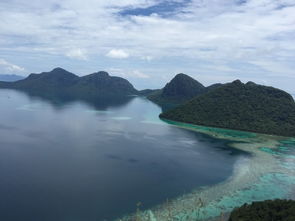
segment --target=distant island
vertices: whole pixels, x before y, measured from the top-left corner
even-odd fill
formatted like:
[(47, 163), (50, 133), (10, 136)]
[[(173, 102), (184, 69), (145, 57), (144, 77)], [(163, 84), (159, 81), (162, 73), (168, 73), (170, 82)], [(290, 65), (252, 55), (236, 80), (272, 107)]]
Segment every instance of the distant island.
[[(173, 109), (164, 112), (160, 114), (160, 118), (170, 120), (206, 126), (248, 131), (275, 135), (288, 136), (295, 136), (295, 103), (292, 96), (286, 92), (275, 88), (260, 85), (250, 82), (244, 84), (238, 80), (231, 83), (223, 84), (216, 84), (206, 87), (196, 80), (189, 76), (184, 74), (177, 74), (164, 88), (156, 90), (149, 89), (138, 91), (133, 86), (128, 80), (120, 77), (110, 76), (106, 71), (100, 71), (95, 73), (80, 77), (61, 68), (56, 68), (49, 72), (43, 72), (39, 74), (30, 74), (27, 78), (13, 82), (8, 82), (0, 81), (0, 88), (5, 88), (21, 90), (26, 92), (33, 96), (41, 96), (51, 100), (57, 97), (60, 100), (73, 100), (80, 99), (89, 102), (102, 101), (110, 97), (115, 101), (114, 97), (125, 97), (136, 95), (145, 96), (152, 101), (160, 105), (171, 104)], [(118, 99), (121, 101), (128, 102), (128, 100)]]
[(117, 96), (134, 95), (139, 93), (133, 86), (130, 82), (123, 78), (119, 77), (110, 76), (107, 72), (102, 71), (98, 72), (88, 75), (80, 77), (61, 68), (56, 68), (49, 72), (45, 72), (38, 74), (31, 74), (25, 79), (14, 82), (0, 82), (0, 88), (8, 88), (22, 90), (35, 94), (39, 95), (49, 95), (62, 94), (65, 96), (88, 97), (95, 96), (99, 96), (103, 97), (108, 96)]
[(186, 103), (176, 108), (160, 114), (160, 118), (165, 119), (182, 122), (213, 127), (224, 128), (262, 133), (275, 135), (288, 136), (295, 136), (295, 103), (292, 96), (286, 92), (272, 87), (258, 85), (252, 82), (245, 84), (238, 80), (234, 81), (234, 82), (226, 84), (194, 98)]
[(12, 82), (24, 79), (26, 77), (22, 76), (13, 74), (0, 74), (0, 81), (8, 82)]
[(158, 90), (150, 91), (150, 92), (147, 97), (150, 100), (158, 104), (173, 104), (178, 105), (176, 104), (181, 104), (197, 96), (205, 93), (222, 85), (220, 84), (215, 84), (208, 87), (206, 87), (199, 82), (193, 78), (185, 74), (181, 73), (175, 76), (170, 82), (166, 84), (164, 88)]

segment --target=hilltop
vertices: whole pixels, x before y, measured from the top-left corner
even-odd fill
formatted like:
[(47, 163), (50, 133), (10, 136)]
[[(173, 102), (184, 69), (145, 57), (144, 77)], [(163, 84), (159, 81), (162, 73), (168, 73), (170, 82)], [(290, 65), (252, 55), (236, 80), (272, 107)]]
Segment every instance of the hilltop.
[(166, 84), (164, 88), (152, 93), (147, 98), (156, 103), (182, 103), (204, 92), (205, 90), (205, 86), (204, 86), (196, 80), (189, 76), (181, 73), (175, 76), (170, 82)]
[(66, 94), (75, 95), (80, 97), (93, 95), (106, 96), (113, 96), (131, 95), (139, 93), (133, 86), (133, 85), (124, 78), (111, 76), (106, 72), (102, 71), (81, 77), (78, 76), (61, 68), (56, 68), (49, 72), (43, 72), (39, 74), (31, 74), (25, 79), (14, 82), (0, 82), (0, 88), (9, 88), (23, 90), (35, 93), (36, 94), (59, 94), (61, 93)]
[(281, 90), (271, 87), (264, 86), (249, 82), (245, 84), (238, 80), (224, 85), (208, 92), (200, 96), (194, 98), (188, 102), (172, 110), (162, 113), (159, 117), (171, 120), (207, 126), (240, 130), (269, 134), (287, 136), (295, 136), (295, 103), (291, 95)]
[(218, 83), (210, 86), (206, 87), (202, 84), (193, 78), (185, 74), (181, 73), (175, 76), (171, 81), (166, 84), (164, 88), (156, 90), (144, 91), (150, 93), (145, 93), (148, 99), (158, 104), (163, 105), (177, 105), (182, 104), (186, 102), (195, 97), (208, 92), (223, 85)]

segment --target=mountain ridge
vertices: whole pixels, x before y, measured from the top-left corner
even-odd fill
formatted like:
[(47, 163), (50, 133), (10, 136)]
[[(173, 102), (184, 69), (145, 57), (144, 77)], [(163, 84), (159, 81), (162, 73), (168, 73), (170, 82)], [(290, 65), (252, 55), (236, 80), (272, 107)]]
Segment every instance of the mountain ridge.
[(0, 74), (0, 81), (9, 82), (13, 82), (24, 79), (26, 77), (14, 74)]
[(162, 89), (154, 90), (150, 90), (150, 93), (144, 94), (148, 99), (161, 106), (169, 104), (167, 105), (177, 106), (186, 102), (195, 97), (208, 92), (222, 86), (224, 84), (218, 83), (214, 84), (206, 87), (198, 81), (190, 76), (182, 73), (181, 73), (174, 76)]
[(6, 82), (0, 81), (0, 88), (9, 88), (22, 90), (33, 91), (37, 93), (65, 93), (74, 94), (78, 96), (86, 96), (90, 94), (98, 94), (102, 96), (108, 95), (117, 96), (130, 95), (137, 94), (138, 92), (129, 81), (123, 78), (114, 76), (110, 76), (107, 72), (103, 71), (97, 72), (87, 75), (80, 77), (62, 68), (58, 67), (48, 72), (43, 72), (39, 74), (31, 73), (27, 78), (14, 82)]
[(180, 73), (176, 75), (175, 75), (173, 79), (164, 86), (164, 88), (158, 90), (148, 96), (148, 99), (156, 103), (176, 103), (174, 104), (182, 103), (192, 98), (197, 95), (202, 93), (205, 89), (205, 86), (204, 86), (199, 82), (186, 74)]
[(160, 118), (199, 125), (222, 128), (223, 128), (269, 134), (285, 136), (295, 136), (295, 103), (293, 97), (285, 91), (271, 87), (259, 85), (252, 82), (244, 84), (241, 81), (238, 80), (228, 83), (216, 89), (202, 95), (196, 97), (184, 104), (166, 112), (160, 114)]

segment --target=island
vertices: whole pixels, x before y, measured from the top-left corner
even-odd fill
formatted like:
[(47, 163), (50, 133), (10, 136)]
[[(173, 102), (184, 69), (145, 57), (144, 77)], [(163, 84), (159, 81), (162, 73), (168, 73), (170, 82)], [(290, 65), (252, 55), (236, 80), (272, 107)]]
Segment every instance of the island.
[(6, 82), (0, 81), (0, 88), (6, 88), (22, 90), (28, 92), (32, 94), (41, 95), (57, 95), (82, 97), (101, 96), (99, 97), (112, 96), (116, 96), (137, 95), (138, 92), (133, 86), (130, 82), (123, 78), (114, 76), (110, 76), (106, 71), (100, 71), (95, 73), (80, 77), (76, 75), (61, 68), (56, 68), (49, 72), (43, 72), (39, 74), (31, 74), (25, 79), (13, 82)]
[(186, 103), (166, 112), (160, 114), (160, 118), (175, 121), (200, 125), (246, 131), (268, 134), (295, 137), (295, 103), (292, 96), (286, 92), (272, 87), (264, 86), (249, 82), (245, 84), (238, 80), (218, 87), (208, 92), (194, 98)]

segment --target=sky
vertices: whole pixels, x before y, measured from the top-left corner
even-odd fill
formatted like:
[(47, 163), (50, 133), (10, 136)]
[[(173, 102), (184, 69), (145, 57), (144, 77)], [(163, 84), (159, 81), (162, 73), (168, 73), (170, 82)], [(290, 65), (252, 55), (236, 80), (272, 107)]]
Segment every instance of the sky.
[(80, 76), (103, 70), (107, 71), (112, 75), (120, 76), (126, 78), (138, 89), (151, 88), (162, 88), (176, 73), (185, 73), (195, 78), (206, 86), (218, 82), (224, 83), (239, 79), (244, 82), (251, 81), (280, 88), (295, 94), (295, 0), (113, 0), (0, 0), (0, 73), (24, 75), (49, 71), (56, 67), (61, 67)]

